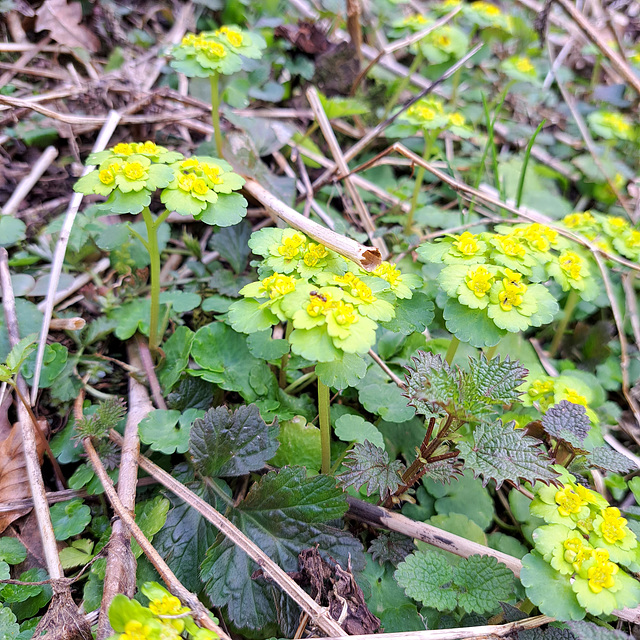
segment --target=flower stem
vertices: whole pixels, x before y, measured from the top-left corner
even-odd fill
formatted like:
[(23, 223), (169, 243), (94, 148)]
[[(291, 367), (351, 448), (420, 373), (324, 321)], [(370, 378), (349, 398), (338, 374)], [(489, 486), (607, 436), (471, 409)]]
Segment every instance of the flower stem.
[(450, 366), (454, 358), (456, 352), (460, 343), (459, 339), (455, 336), (453, 336), (447, 351), (445, 358), (446, 361)]
[[(290, 358), (290, 356), (288, 352), (282, 356), (281, 359), (279, 374), (279, 385), (281, 389), (287, 387), (286, 368)], [(293, 323), (290, 321), (286, 323), (285, 338), (288, 341), (291, 333), (293, 329)]]
[(496, 344), (488, 349), (485, 353), (485, 354), (487, 361), (488, 361), (492, 360), (495, 355), (497, 350), (498, 344)]
[(331, 469), (331, 453), (330, 448), (331, 444), (330, 419), (330, 389), (322, 381), (318, 379), (318, 399), (319, 423), (321, 438), (322, 463), (321, 467), (322, 473), (329, 474)]
[(554, 357), (561, 343), (563, 336), (572, 317), (574, 311), (579, 301), (579, 297), (578, 293), (575, 289), (571, 289), (564, 307), (564, 313), (559, 325), (554, 336), (548, 352), (549, 357)]
[(214, 129), (214, 134), (218, 157), (223, 158), (223, 147), (220, 123), (220, 117), (219, 113), (220, 107), (219, 82), (219, 73), (215, 73), (210, 76), (211, 94), (211, 105), (212, 121)]
[(408, 86), (414, 72), (417, 70), (423, 59), (422, 53), (418, 45), (418, 50), (406, 75), (402, 79), (387, 105), (381, 120), (385, 120), (399, 100), (402, 94)]
[[(410, 209), (405, 220), (404, 230), (406, 234), (410, 234), (413, 223), (414, 215), (421, 189), (426, 169), (419, 165), (416, 175), (414, 189), (411, 201)], [(438, 134), (438, 130), (431, 132), (424, 131), (424, 144), (423, 158), (425, 162), (429, 160), (432, 150), (434, 141)]]
[(159, 345), (159, 307), (160, 285), (160, 253), (158, 244), (157, 231), (160, 220), (154, 222), (153, 218), (147, 206), (142, 211), (142, 216), (146, 226), (147, 234), (147, 244), (150, 260), (150, 287), (151, 303), (149, 333), (149, 348), (152, 353), (156, 353)]

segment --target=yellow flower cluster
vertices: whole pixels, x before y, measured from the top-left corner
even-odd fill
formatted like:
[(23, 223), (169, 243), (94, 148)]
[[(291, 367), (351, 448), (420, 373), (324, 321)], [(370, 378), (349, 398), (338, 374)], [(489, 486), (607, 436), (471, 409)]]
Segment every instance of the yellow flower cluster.
[(556, 492), (555, 497), (555, 501), (558, 506), (558, 512), (563, 516), (569, 516), (572, 514), (578, 514), (587, 503), (572, 487), (568, 486)]
[(130, 142), (132, 143), (118, 143), (113, 148), (113, 153), (117, 155), (124, 155), (126, 156), (135, 154), (146, 155), (155, 155), (160, 151), (156, 144), (151, 141), (147, 141), (143, 143)]
[(473, 269), (469, 269), (465, 280), (468, 288), (474, 293), (476, 297), (480, 298), (484, 297), (491, 288), (493, 283), (494, 277), (484, 266), (481, 265)]
[(198, 52), (202, 53), (209, 58), (216, 59), (222, 58), (226, 56), (227, 52), (224, 46), (218, 41), (207, 38), (202, 34), (189, 34), (184, 36), (181, 42), (182, 46), (192, 46)]
[(393, 288), (393, 286), (402, 282), (402, 272), (395, 266), (387, 261), (383, 261), (372, 273), (376, 276), (386, 280)]
[(437, 100), (424, 100), (418, 102), (410, 107), (407, 111), (407, 116), (420, 120), (427, 123), (434, 121), (438, 116), (442, 116), (444, 113), (443, 105)]
[(220, 37), (225, 36), (227, 40), (232, 46), (236, 47), (240, 47), (243, 43), (243, 36), (241, 33), (226, 26), (222, 26), (222, 27), (214, 32), (216, 36)]
[(628, 521), (620, 515), (620, 510), (614, 507), (607, 507), (602, 513), (603, 521), (600, 527), (601, 534), (607, 543), (613, 544), (624, 539), (626, 535), (625, 527)]
[(500, 306), (503, 311), (510, 311), (513, 307), (517, 307), (521, 305), (523, 300), (523, 296), (526, 292), (528, 288), (524, 283), (520, 282), (522, 278), (522, 274), (518, 273), (506, 268), (505, 271), (507, 277), (503, 278), (503, 288), (498, 295)]
[(299, 234), (295, 234), (284, 238), (281, 244), (278, 248), (278, 253), (287, 260), (292, 260), (300, 255), (300, 253), (304, 251), (305, 245), (305, 238)]
[(583, 262), (579, 255), (572, 251), (566, 251), (559, 255), (560, 268), (566, 273), (568, 277), (574, 280), (580, 280), (582, 271)]
[(350, 271), (341, 276), (335, 276), (334, 281), (335, 283), (346, 287), (346, 291), (351, 295), (366, 303), (374, 303), (377, 299), (372, 293), (372, 289)]
[(607, 112), (602, 115), (602, 124), (609, 127), (616, 132), (625, 136), (629, 134), (632, 128), (630, 123), (622, 116), (618, 113)]
[(324, 245), (318, 244), (310, 241), (303, 256), (303, 262), (309, 267), (315, 267), (318, 263), (321, 260), (329, 255), (328, 251)]
[(481, 250), (475, 235), (467, 231), (465, 231), (457, 240), (453, 242), (453, 246), (461, 253), (466, 256), (474, 256)]
[(295, 290), (296, 283), (293, 277), (277, 273), (274, 273), (273, 275), (263, 279), (261, 282), (261, 289), (265, 291), (271, 300), (279, 298)]
[(604, 549), (596, 549), (593, 554), (595, 561), (595, 565), (589, 568), (587, 574), (589, 588), (595, 593), (599, 593), (604, 589), (610, 589), (615, 586), (615, 581), (614, 576), (618, 573), (619, 569), (618, 565), (609, 560), (609, 552)]
[(520, 57), (515, 60), (514, 63), (516, 70), (522, 73), (531, 73), (535, 69), (533, 65), (528, 57)]

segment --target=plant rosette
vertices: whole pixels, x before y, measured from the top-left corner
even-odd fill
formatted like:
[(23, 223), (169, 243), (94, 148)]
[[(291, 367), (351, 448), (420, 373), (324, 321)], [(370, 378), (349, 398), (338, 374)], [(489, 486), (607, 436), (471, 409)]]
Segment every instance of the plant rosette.
[(511, 234), (522, 239), (529, 248), (540, 263), (545, 263), (552, 259), (552, 249), (560, 250), (568, 246), (569, 242), (557, 233), (555, 229), (539, 223), (530, 223), (532, 224), (512, 225), (514, 226), (502, 225), (496, 226), (495, 230), (504, 234)]
[(599, 286), (592, 274), (590, 262), (585, 254), (576, 248), (576, 250), (568, 249), (560, 252), (558, 256), (554, 256), (546, 265), (547, 273), (562, 287), (563, 291), (567, 291), (574, 290), (580, 293), (581, 298), (588, 301), (596, 298), (599, 292)]
[(492, 234), (489, 238), (489, 243), (492, 248), (488, 258), (495, 263), (526, 275), (529, 280), (535, 282), (540, 282), (546, 280), (546, 273), (538, 258), (539, 252), (531, 249), (522, 237), (513, 233), (505, 234)]
[(564, 217), (561, 221), (562, 225), (572, 232), (580, 234), (589, 240), (593, 240), (597, 237), (601, 230), (600, 220), (593, 215), (591, 211), (574, 212)]
[(466, 231), (460, 235), (448, 235), (432, 243), (426, 243), (417, 248), (417, 253), (424, 261), (438, 264), (442, 262), (447, 265), (484, 263), (486, 261), (489, 245), (487, 240), (491, 235), (486, 233), (476, 234)]
[(231, 165), (219, 158), (205, 156), (191, 158), (171, 164), (173, 179), (161, 193), (161, 200), (168, 210), (184, 215), (192, 215), (195, 219), (220, 226), (230, 226), (238, 223), (246, 214), (247, 203), (244, 197), (234, 192), (242, 188), (245, 182), (243, 178), (232, 171)]
[(241, 29), (235, 26), (224, 26), (214, 31), (202, 32), (198, 34), (187, 34), (172, 52), (173, 59), (170, 64), (177, 71), (183, 73), (189, 78), (199, 77), (206, 78), (214, 74), (230, 75), (242, 69), (243, 63), (241, 58), (260, 59), (266, 44), (263, 38), (259, 34)]
[(620, 255), (634, 261), (640, 261), (640, 231), (632, 228), (629, 228), (613, 240), (613, 245)]
[(480, 0), (470, 3), (463, 3), (463, 14), (471, 23), (476, 25), (481, 28), (493, 28), (505, 31), (510, 32), (512, 28), (510, 17), (506, 16), (496, 5)]
[(606, 111), (595, 111), (587, 116), (587, 120), (590, 126), (595, 133), (603, 138), (611, 140), (633, 140), (637, 134), (631, 121), (627, 118), (619, 113)]
[(411, 49), (415, 51), (418, 47), (426, 60), (433, 64), (439, 64), (462, 57), (469, 47), (469, 39), (466, 33), (461, 29), (452, 25), (444, 25), (428, 34), (416, 44), (412, 45)]

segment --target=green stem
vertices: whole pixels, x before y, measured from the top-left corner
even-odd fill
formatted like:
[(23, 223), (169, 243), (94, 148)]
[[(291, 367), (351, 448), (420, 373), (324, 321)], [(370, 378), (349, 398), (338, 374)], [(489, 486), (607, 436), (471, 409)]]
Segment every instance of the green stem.
[[(287, 386), (286, 382), (286, 369), (290, 356), (288, 352), (281, 357), (281, 361), (279, 375), (279, 384), (280, 388), (284, 388)], [(291, 333), (293, 329), (293, 323), (289, 321), (286, 325), (285, 335), (285, 339), (288, 341)]]
[(330, 389), (322, 381), (318, 379), (318, 399), (319, 423), (321, 438), (322, 461), (321, 468), (323, 474), (329, 474), (331, 469), (331, 453), (330, 448), (331, 444), (330, 409)]
[(498, 344), (496, 344), (488, 349), (485, 354), (487, 361), (488, 361), (492, 360), (495, 355), (497, 350)]
[(211, 105), (212, 121), (214, 129), (214, 134), (217, 151), (219, 158), (223, 158), (223, 147), (220, 123), (220, 117), (219, 113), (220, 109), (219, 80), (219, 73), (215, 73), (210, 76), (211, 94)]
[(579, 301), (579, 294), (575, 289), (571, 289), (565, 304), (563, 316), (557, 329), (548, 352), (549, 357), (554, 357), (561, 343), (563, 336), (570, 321), (574, 311)]
[(537, 136), (546, 122), (546, 119), (543, 119), (536, 129), (526, 148), (525, 154), (517, 188), (516, 207), (519, 208), (521, 204), (527, 168), (532, 148)]
[(153, 218), (147, 206), (142, 211), (142, 215), (147, 231), (147, 244), (150, 260), (150, 287), (151, 305), (149, 331), (149, 348), (152, 353), (156, 353), (159, 345), (159, 308), (160, 286), (160, 254), (157, 235), (158, 221), (154, 222)]
[(413, 73), (417, 70), (423, 59), (422, 53), (418, 44), (418, 50), (410, 67), (406, 75), (402, 79), (396, 90), (392, 96), (385, 109), (382, 120), (385, 120), (389, 115), (394, 106), (397, 104), (402, 94), (407, 88), (411, 80)]
[[(414, 188), (410, 205), (410, 209), (407, 215), (405, 222), (404, 230), (406, 234), (410, 234), (413, 224), (414, 216), (424, 177), (426, 171), (424, 167), (419, 166), (416, 175)], [(439, 133), (439, 129), (434, 131), (424, 132), (424, 149), (422, 157), (426, 163), (431, 156), (433, 145)]]
[(451, 365), (454, 358), (456, 352), (460, 343), (459, 339), (454, 335), (452, 338), (445, 357), (446, 362)]
[(317, 378), (315, 371), (311, 371), (304, 374), (294, 381), (284, 389), (285, 394), (290, 394), (304, 386), (313, 382)]

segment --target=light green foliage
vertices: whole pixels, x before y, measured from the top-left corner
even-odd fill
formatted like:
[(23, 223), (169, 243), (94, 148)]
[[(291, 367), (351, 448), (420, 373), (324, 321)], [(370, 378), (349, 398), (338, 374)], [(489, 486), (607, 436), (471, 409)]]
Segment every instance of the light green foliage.
[(357, 442), (363, 445), (366, 440), (382, 449), (384, 448), (384, 440), (382, 435), (378, 429), (372, 424), (360, 416), (346, 414), (337, 419), (335, 425), (335, 435), (341, 440), (348, 442)]
[(71, 537), (82, 533), (91, 520), (90, 508), (79, 499), (75, 499), (68, 501), (54, 504), (50, 509), (51, 519), (56, 539), (59, 540), (65, 540)]
[[(154, 537), (162, 528), (165, 524), (170, 504), (168, 499), (157, 495), (155, 498), (145, 501), (136, 503), (135, 512), (135, 518), (136, 522), (148, 540), (152, 541)], [(136, 541), (132, 541), (132, 550), (134, 557), (139, 558), (142, 554), (142, 550)]]
[(0, 605), (0, 636), (5, 640), (16, 640), (20, 632), (20, 628), (16, 621), (16, 618), (11, 609)]
[(396, 580), (409, 596), (440, 611), (452, 611), (460, 606), (465, 612), (490, 613), (496, 610), (499, 602), (510, 598), (513, 591), (513, 575), (509, 569), (492, 557), (475, 555), (461, 561), (454, 566), (442, 555), (434, 551), (418, 551), (408, 556), (399, 566), (395, 573)]
[(189, 437), (192, 426), (195, 420), (204, 416), (204, 411), (196, 409), (189, 409), (183, 413), (173, 410), (155, 410), (149, 413), (139, 424), (139, 433), (141, 442), (149, 445), (152, 450), (167, 454), (176, 453), (185, 453), (189, 447)]
[(7, 537), (2, 537), (0, 540), (0, 561), (2, 561), (12, 565), (19, 564), (25, 560), (27, 556), (27, 552), (25, 547), (17, 538)]
[(319, 472), (321, 465), (321, 437), (319, 428), (307, 422), (303, 416), (296, 416), (289, 420), (280, 422), (280, 431), (277, 438), (280, 443), (275, 456), (268, 462), (277, 467), (281, 467), (293, 464), (303, 466), (310, 472)]

